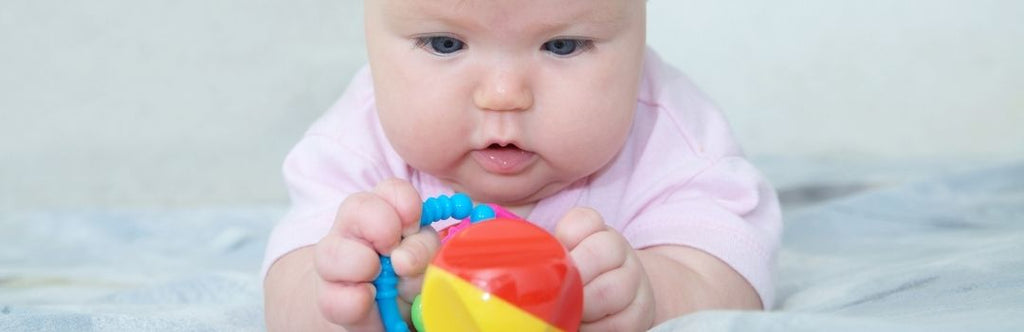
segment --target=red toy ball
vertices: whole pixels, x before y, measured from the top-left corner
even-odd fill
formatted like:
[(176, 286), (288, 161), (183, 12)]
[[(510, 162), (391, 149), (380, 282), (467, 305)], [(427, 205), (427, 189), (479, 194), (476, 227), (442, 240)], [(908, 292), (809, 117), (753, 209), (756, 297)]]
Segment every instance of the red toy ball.
[(420, 301), (422, 325), (416, 327), (433, 332), (442, 331), (495, 330), (518, 331), (549, 330), (574, 331), (578, 329), (582, 313), (582, 283), (579, 273), (565, 248), (548, 232), (526, 221), (503, 218), (498, 218), (474, 224), (456, 233), (443, 245), (426, 273)]

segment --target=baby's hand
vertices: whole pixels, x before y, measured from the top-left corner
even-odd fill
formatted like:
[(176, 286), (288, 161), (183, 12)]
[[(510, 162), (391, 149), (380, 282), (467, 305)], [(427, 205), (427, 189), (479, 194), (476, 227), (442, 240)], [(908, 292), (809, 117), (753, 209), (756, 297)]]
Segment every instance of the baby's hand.
[(439, 246), (437, 235), (430, 227), (419, 228), (421, 201), (418, 193), (408, 182), (400, 180), (390, 180), (381, 183), (371, 192), (364, 192), (351, 195), (345, 199), (339, 208), (333, 227), (315, 247), (315, 266), (318, 277), (317, 301), (321, 314), (330, 322), (344, 326), (348, 331), (378, 330), (382, 328), (380, 316), (374, 301), (376, 291), (372, 283), (381, 270), (378, 254), (390, 255), (395, 272), (400, 276), (399, 289), (400, 306), (404, 316), (408, 317), (409, 305), (420, 290), (423, 273)]
[(580, 272), (584, 288), (584, 300), (581, 330), (616, 331), (631, 331), (648, 329), (652, 326), (655, 316), (653, 293), (645, 271), (635, 252), (622, 235), (605, 225), (602, 217), (593, 209), (577, 208), (568, 212), (557, 224), (555, 234), (559, 241), (568, 248), (575, 263)]

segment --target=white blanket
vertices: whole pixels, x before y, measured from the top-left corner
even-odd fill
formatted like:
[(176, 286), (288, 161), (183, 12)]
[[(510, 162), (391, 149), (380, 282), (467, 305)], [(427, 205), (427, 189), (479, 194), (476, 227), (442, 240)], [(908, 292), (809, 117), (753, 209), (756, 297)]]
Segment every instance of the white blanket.
[[(829, 330), (910, 331), (914, 330), (997, 331), (1024, 329), (1024, 162), (847, 196), (787, 214), (784, 240), (777, 273), (778, 299), (775, 310), (767, 312), (711, 311), (682, 316), (654, 328), (660, 331), (822, 331)], [(274, 222), (284, 213), (283, 207), (209, 209), (21, 212), (0, 214), (0, 331), (132, 331), (263, 330), (262, 296), (257, 275), (267, 235)]]

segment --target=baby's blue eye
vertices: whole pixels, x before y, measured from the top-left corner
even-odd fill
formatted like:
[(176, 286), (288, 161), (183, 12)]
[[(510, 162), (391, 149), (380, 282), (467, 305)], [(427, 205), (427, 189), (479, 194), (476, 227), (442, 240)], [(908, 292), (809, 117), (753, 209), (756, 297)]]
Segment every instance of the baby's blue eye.
[(578, 39), (556, 39), (547, 42), (542, 45), (542, 50), (561, 56), (571, 55), (581, 49), (584, 49), (589, 46), (590, 41)]
[(461, 50), (466, 46), (463, 42), (455, 38), (446, 36), (432, 36), (430, 37), (425, 37), (419, 38), (418, 42), (419, 46), (428, 48), (428, 51), (440, 55), (448, 55)]

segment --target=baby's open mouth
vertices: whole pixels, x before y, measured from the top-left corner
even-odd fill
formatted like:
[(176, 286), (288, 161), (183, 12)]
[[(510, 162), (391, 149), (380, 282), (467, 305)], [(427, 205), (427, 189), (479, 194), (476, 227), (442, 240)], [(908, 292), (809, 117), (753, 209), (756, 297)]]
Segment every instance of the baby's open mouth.
[(488, 149), (509, 150), (513, 149), (517, 149), (521, 150), (515, 144), (511, 144), (503, 145), (497, 143), (493, 143), (486, 148)]
[(486, 170), (493, 173), (504, 174), (512, 174), (517, 173), (529, 166), (536, 156), (533, 152), (527, 151), (520, 148), (514, 144), (503, 145), (495, 143), (488, 146), (485, 149), (477, 150), (472, 153), (475, 160)]

